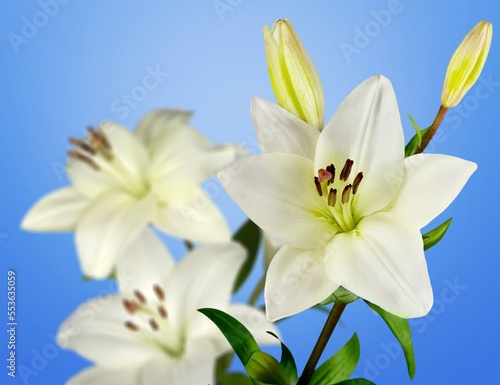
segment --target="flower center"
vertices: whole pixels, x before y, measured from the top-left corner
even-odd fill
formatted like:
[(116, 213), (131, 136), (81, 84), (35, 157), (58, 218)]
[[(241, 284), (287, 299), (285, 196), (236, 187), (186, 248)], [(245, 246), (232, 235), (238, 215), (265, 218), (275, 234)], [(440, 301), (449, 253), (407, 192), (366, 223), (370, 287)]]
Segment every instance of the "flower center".
[(70, 142), (74, 147), (68, 153), (70, 160), (82, 162), (96, 172), (101, 172), (121, 186), (133, 195), (141, 198), (147, 191), (147, 186), (129, 170), (125, 164), (118, 157), (114, 155), (111, 143), (102, 129), (96, 129), (89, 127), (87, 137), (80, 139), (73, 137), (68, 138)]
[(184, 353), (185, 347), (185, 337), (184, 333), (177, 330), (169, 319), (169, 314), (166, 308), (165, 301), (165, 293), (163, 289), (160, 285), (156, 284), (152, 286), (156, 298), (148, 300), (144, 294), (138, 290), (133, 291), (134, 298), (130, 299), (124, 299), (122, 303), (124, 308), (131, 317), (131, 319), (124, 322), (125, 327), (132, 332), (137, 333), (142, 340), (157, 347), (170, 356), (175, 357), (180, 357)]
[(314, 182), (318, 195), (324, 198), (329, 208), (329, 213), (328, 217), (344, 232), (349, 232), (355, 228), (356, 222), (353, 214), (354, 201), (354, 197), (357, 193), (361, 182), (363, 178), (363, 172), (358, 172), (354, 178), (351, 177), (354, 161), (350, 159), (347, 159), (341, 171), (339, 176), (336, 181), (336, 167), (332, 164), (318, 170), (318, 175), (314, 177)]

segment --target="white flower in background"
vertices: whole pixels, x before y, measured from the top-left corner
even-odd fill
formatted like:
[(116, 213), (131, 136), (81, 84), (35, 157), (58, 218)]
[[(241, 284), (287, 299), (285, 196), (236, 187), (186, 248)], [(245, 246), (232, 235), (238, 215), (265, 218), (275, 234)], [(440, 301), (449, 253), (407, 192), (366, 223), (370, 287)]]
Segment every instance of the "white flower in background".
[(97, 129), (90, 128), (86, 139), (71, 138), (74, 148), (70, 151), (67, 172), (74, 186), (60, 189), (44, 197), (28, 212), (21, 225), (23, 229), (35, 231), (75, 231), (81, 267), (85, 274), (96, 278), (105, 277), (110, 273), (118, 257), (143, 229), (151, 222), (164, 232), (184, 239), (201, 242), (227, 242), (230, 238), (230, 233), (222, 214), (200, 188), (200, 184), (234, 158), (239, 149), (235, 146), (215, 146), (187, 123), (191, 114), (185, 111), (167, 109), (150, 112), (139, 124), (135, 133), (131, 133), (117, 123), (105, 123)]
[(267, 102), (255, 101), (254, 106), (258, 114), (257, 137), (263, 137), (266, 109), (270, 119), (265, 154), (240, 160), (229, 166), (240, 171), (232, 176), (225, 187), (229, 194), (250, 218), (272, 237), (286, 245), (274, 256), (267, 274), (265, 293), (267, 315), (270, 320), (275, 320), (300, 312), (322, 301), (341, 286), (396, 315), (407, 318), (425, 315), (432, 306), (433, 298), (419, 229), (426, 225), (452, 202), (476, 168), (474, 163), (446, 155), (420, 154), (405, 159), (403, 134), (396, 100), (391, 84), (386, 78), (380, 76), (369, 79), (356, 88), (342, 103), (324, 130), (316, 136), (308, 125), (298, 129), (296, 120), (289, 120), (293, 132), (282, 136), (275, 134), (285, 130), (288, 112)]
[[(161, 384), (188, 385), (213, 383), (215, 359), (222, 354), (231, 350), (223, 335), (211, 321), (196, 310), (205, 307), (217, 308), (235, 317), (250, 330), (258, 342), (274, 344), (279, 342), (265, 331), (277, 332), (276, 328), (267, 322), (264, 313), (246, 305), (229, 303), (233, 285), (238, 272), (245, 259), (245, 250), (237, 244), (204, 245), (189, 253), (177, 265), (157, 237), (149, 230), (145, 230), (129, 247), (117, 265), (120, 293), (92, 300), (81, 306), (62, 324), (58, 337), (61, 346), (75, 351), (96, 364), (72, 378), (67, 384), (74, 385), (98, 384), (103, 385), (156, 385)], [(68, 337), (67, 329), (73, 331)]]

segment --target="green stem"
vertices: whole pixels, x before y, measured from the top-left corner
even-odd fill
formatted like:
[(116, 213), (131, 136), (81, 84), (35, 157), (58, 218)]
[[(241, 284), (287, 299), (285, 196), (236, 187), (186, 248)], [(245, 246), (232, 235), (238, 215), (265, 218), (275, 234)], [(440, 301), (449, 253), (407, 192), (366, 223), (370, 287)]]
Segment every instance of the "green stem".
[(326, 322), (315, 345), (297, 385), (307, 385), (309, 382), (315, 370), (317, 364), (333, 332), (347, 304), (343, 303), (335, 303), (331, 310)]
[(418, 154), (423, 152), (430, 142), (441, 124), (445, 116), (449, 109), (441, 105), (435, 118), (423, 140), (419, 147), (415, 152), (415, 154)]
[(254, 306), (262, 292), (263, 292), (265, 285), (266, 278), (266, 274), (264, 272), (264, 274), (257, 284), (253, 291), (252, 292), (248, 301), (249, 306)]

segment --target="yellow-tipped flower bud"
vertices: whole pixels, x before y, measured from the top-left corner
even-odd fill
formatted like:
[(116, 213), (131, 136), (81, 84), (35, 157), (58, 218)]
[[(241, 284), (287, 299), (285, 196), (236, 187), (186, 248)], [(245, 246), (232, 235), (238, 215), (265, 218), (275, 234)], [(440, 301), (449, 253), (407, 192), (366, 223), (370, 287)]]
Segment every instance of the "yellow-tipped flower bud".
[(272, 86), (275, 96), (279, 105), (319, 130), (323, 130), (324, 116), (324, 97), (320, 79), (312, 62), (288, 19), (275, 21), (271, 31), (266, 25), (264, 29), (264, 38), (268, 68)]
[(492, 24), (485, 21), (480, 21), (465, 37), (453, 55), (448, 66), (442, 91), (441, 100), (443, 107), (448, 108), (456, 106), (475, 83), (479, 77), (484, 65), (489, 52), (492, 38)]

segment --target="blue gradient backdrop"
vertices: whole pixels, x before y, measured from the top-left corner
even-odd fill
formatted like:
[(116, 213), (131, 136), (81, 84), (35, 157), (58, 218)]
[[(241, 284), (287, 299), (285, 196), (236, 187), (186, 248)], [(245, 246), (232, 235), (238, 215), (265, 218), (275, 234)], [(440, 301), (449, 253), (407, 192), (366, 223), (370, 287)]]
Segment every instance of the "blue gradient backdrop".
[[(0, 182), (0, 380), (1, 384), (61, 384), (88, 364), (76, 354), (56, 348), (52, 340), (62, 322), (83, 300), (114, 290), (111, 282), (82, 282), (71, 234), (34, 234), (21, 231), (18, 224), (31, 205), (44, 194), (69, 183), (63, 169), (68, 136), (82, 136), (84, 128), (106, 119), (115, 120), (133, 128), (143, 114), (154, 108), (175, 106), (195, 110), (193, 124), (213, 141), (241, 143), (255, 151), (249, 106), (252, 95), (274, 100), (268, 79), (263, 46), (262, 27), (278, 18), (290, 17), (313, 59), (324, 83), (327, 118), (356, 84), (375, 74), (382, 74), (392, 80), (402, 114), (408, 112), (423, 126), (430, 123), (438, 107), (443, 76), (450, 56), (466, 32), (482, 18), (500, 27), (500, 6), (495, 1), (413, 1), (409, 0), (357, 1), (288, 1), (240, 0), (100, 2), (64, 1), (42, 1), (5, 2), (0, 17), (1, 83)], [(498, 308), (500, 258), (498, 242), (499, 193), (497, 147), (500, 138), (497, 115), (500, 101), (500, 46), (495, 37), (480, 85), (475, 86), (459, 108), (451, 111), (430, 151), (454, 155), (477, 162), (478, 170), (453, 204), (431, 226), (451, 217), (455, 219), (445, 240), (426, 254), (436, 299), (434, 308), (426, 318), (411, 321), (418, 369), (413, 384), (491, 384), (498, 378), (499, 345)], [(361, 360), (355, 373), (379, 384), (410, 384), (403, 355), (384, 323), (360, 302), (349, 306), (326, 352), (331, 355), (357, 330), (361, 343)], [(281, 323), (283, 336), (302, 369), (326, 316), (313, 310)], [(7, 377), (7, 308), (7, 270), (14, 269), (17, 275), (17, 378)], [(222, 190), (214, 198), (224, 211), (233, 230), (243, 222), (244, 215)], [(149, 91), (140, 91), (145, 76), (153, 71), (157, 81), (148, 83)], [(182, 254), (182, 244), (168, 240), (176, 256)], [(403, 116), (406, 139), (412, 135), (412, 127)], [(237, 299), (245, 300), (251, 288), (248, 284)], [(252, 277), (255, 281), (261, 272), (257, 268)]]

